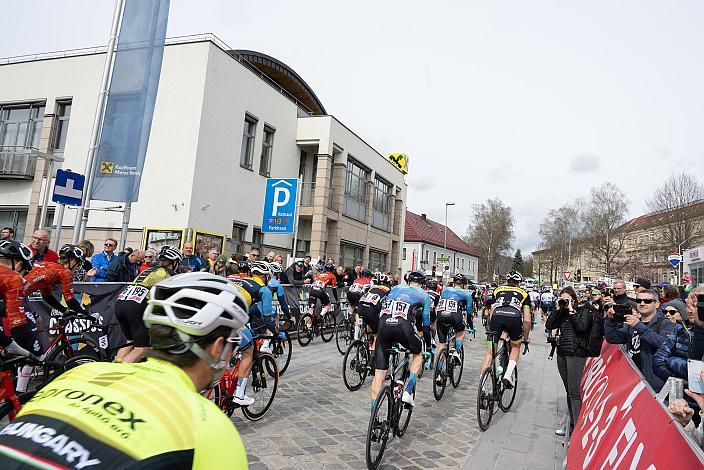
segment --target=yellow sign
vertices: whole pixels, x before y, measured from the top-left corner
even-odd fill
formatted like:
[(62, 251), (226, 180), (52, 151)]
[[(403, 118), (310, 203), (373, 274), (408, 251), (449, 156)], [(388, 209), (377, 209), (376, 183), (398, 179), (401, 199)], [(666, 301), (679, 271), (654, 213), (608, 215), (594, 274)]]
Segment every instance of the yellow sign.
[(100, 167), (99, 172), (105, 174), (112, 174), (114, 169), (114, 163), (112, 162), (106, 161), (102, 161), (100, 165)]
[(388, 154), (388, 158), (391, 163), (404, 174), (408, 174), (408, 164), (409, 158), (406, 154), (400, 153), (398, 154)]

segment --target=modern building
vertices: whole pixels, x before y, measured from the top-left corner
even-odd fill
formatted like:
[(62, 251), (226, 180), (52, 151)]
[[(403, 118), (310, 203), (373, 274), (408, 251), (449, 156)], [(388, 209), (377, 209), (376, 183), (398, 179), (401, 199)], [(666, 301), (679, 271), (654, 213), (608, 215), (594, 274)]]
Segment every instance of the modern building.
[(463, 274), (473, 281), (477, 281), (479, 255), (478, 251), (455, 234), (449, 227), (427, 218), (426, 214), (416, 214), (410, 211), (406, 210), (403, 246), (403, 260), (402, 269), (404, 273), (413, 270), (422, 269), (428, 274), (435, 272), (437, 276), (459, 273)]
[(698, 247), (683, 251), (683, 257), (682, 261), (683, 265), (682, 271), (686, 277), (687, 272), (691, 278), (691, 284), (694, 286), (704, 286), (704, 246), (698, 246)]
[[(222, 239), (222, 250), (228, 253), (257, 248), (292, 254), (293, 235), (262, 233), (263, 203), (266, 177), (299, 177), (302, 181), (297, 254), (311, 253), (314, 257), (329, 256), (344, 264), (369, 263), (373, 268), (397, 271), (401, 266), (400, 250), (406, 194), (405, 176), (391, 162), (329, 113), (314, 92), (292, 68), (276, 59), (255, 51), (233, 50), (212, 34), (167, 40), (146, 161), (142, 175), (139, 201), (133, 204), (127, 241), (132, 246), (169, 240), (176, 243), (201, 235), (205, 246)], [(106, 49), (98, 48), (0, 59), (0, 225), (14, 226), (24, 240), (38, 227), (47, 178), (47, 162), (35, 158), (30, 149), (63, 156), (66, 161), (54, 167), (84, 173)], [(93, 201), (85, 238), (100, 242), (107, 236), (119, 237), (122, 219), (120, 204)], [(61, 239), (70, 240), (77, 210), (67, 209)], [(49, 226), (55, 207), (49, 205)]]

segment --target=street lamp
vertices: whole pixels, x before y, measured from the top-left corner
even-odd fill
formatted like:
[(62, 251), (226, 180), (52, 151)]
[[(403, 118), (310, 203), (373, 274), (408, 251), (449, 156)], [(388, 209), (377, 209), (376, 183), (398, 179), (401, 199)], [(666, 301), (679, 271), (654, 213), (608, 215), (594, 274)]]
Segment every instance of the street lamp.
[[(444, 247), (446, 254), (447, 252), (447, 236), (448, 212), (448, 208), (449, 206), (453, 206), (456, 204), (453, 202), (449, 202), (445, 203), (445, 215), (444, 236)], [(455, 257), (453, 253), (453, 273), (455, 270)]]

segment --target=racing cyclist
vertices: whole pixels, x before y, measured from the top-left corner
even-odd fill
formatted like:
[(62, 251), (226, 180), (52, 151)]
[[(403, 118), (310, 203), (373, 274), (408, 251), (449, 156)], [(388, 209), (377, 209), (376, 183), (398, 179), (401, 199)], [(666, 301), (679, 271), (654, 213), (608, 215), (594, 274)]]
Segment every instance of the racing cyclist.
[(438, 284), (437, 279), (431, 277), (426, 280), (426, 291), (431, 298), (432, 301), (430, 317), (431, 325), (430, 323), (431, 335), (431, 344), (434, 351), (435, 345), (435, 335), (437, 327), (436, 325), (437, 313), (437, 309), (438, 303), (440, 299), (440, 292), (438, 292)]
[[(321, 272), (314, 279), (309, 296), (308, 306), (310, 315), (314, 315), (315, 308), (318, 300), (320, 300), (322, 306), (321, 317), (325, 315), (332, 307), (328, 293), (326, 292), (326, 288), (330, 287), (333, 288), (337, 287), (336, 278), (334, 274), (335, 270), (335, 266), (333, 263), (329, 263), (324, 265)], [(333, 293), (335, 293), (336, 289), (333, 289)]]
[(347, 306), (348, 317), (355, 321), (354, 339), (357, 340), (360, 336), (360, 316), (356, 313), (358, 304), (360, 300), (368, 291), (372, 285), (372, 275), (369, 269), (366, 268), (362, 270), (361, 277), (355, 279), (348, 289), (347, 296), (348, 308)]
[(377, 339), (375, 346), (375, 358), (376, 370), (370, 391), (371, 395), (371, 408), (373, 412), (377, 395), (385, 378), (389, 365), (389, 351), (396, 343), (400, 344), (411, 352), (412, 358), (409, 368), (409, 376), (405, 384), (402, 401), (413, 407), (415, 404), (413, 395), (418, 373), (422, 364), (422, 358), (421, 353), (423, 344), (416, 329), (416, 315), (420, 316), (422, 320), (422, 326), (429, 329), (430, 323), (430, 312), (432, 301), (430, 297), (424, 289), (426, 275), (420, 271), (413, 271), (407, 275), (407, 284), (398, 285), (392, 288), (384, 300), (382, 310), (380, 314)]
[[(523, 281), (523, 276), (516, 270), (507, 273), (506, 279), (507, 285), (497, 287), (493, 293), (494, 301), (489, 321), (488, 333), (494, 333), (493, 341), (498, 341), (503, 331), (507, 333), (511, 344), (508, 365), (503, 374), (503, 383), (506, 389), (513, 388), (512, 375), (520, 356), (520, 347), (521, 339), (527, 344), (529, 340), (529, 334), (531, 330), (530, 307), (529, 294), (518, 285)], [(481, 366), (480, 373), (489, 367), (492, 358), (492, 336), (487, 334), (487, 349)]]
[(465, 315), (471, 315), (472, 307), (472, 301), (471, 294), (464, 287), (466, 283), (466, 277), (458, 272), (453, 279), (453, 286), (447, 287), (443, 289), (438, 305), (437, 312), (437, 322), (438, 344), (435, 360), (437, 361), (437, 357), (446, 346), (449, 326), (453, 327), (456, 333), (455, 342), (455, 350), (450, 352), (450, 356), (458, 365), (461, 361), (461, 352), (463, 341), (465, 334)]
[[(370, 356), (374, 361), (374, 347), (378, 330), (378, 325), (379, 319), (383, 306), (383, 302), (390, 290), (389, 284), (390, 282), (388, 276), (380, 272), (376, 272), (373, 277), (372, 284), (361, 298), (357, 304), (356, 311), (359, 318), (366, 326), (366, 330), (371, 333), (372, 339), (370, 346)], [(370, 366), (372, 370), (375, 368)]]
[(0, 464), (5, 468), (66, 468), (87, 469), (140, 468), (247, 469), (246, 451), (232, 422), (211, 402), (198, 393), (219, 379), (225, 368), (237, 338), (237, 330), (247, 321), (246, 302), (235, 287), (212, 274), (198, 272), (171, 277), (152, 287), (144, 320), (149, 329), (151, 343), (146, 362), (133, 364), (94, 362), (71, 369), (43, 388), (22, 409), (15, 420), (0, 431)]

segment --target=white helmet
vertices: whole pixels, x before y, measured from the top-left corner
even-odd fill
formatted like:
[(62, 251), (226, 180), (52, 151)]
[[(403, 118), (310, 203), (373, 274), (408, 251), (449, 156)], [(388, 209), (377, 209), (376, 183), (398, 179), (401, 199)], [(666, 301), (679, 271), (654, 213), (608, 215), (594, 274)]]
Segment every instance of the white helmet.
[(283, 269), (280, 263), (276, 262), (273, 262), (269, 264), (271, 272), (274, 274), (279, 274), (283, 272)]
[(272, 270), (269, 263), (265, 261), (255, 261), (250, 263), (250, 270), (252, 274), (257, 274), (272, 275)]

